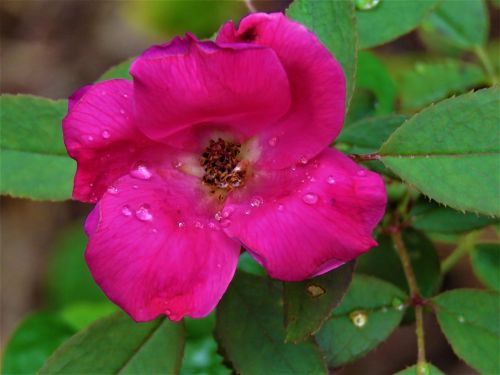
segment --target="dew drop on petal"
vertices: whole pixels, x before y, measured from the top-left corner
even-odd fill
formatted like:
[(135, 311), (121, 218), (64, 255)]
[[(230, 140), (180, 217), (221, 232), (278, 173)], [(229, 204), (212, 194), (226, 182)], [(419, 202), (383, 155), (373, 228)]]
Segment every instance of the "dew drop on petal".
[(304, 156), (302, 156), (299, 160), (301, 164), (305, 165), (306, 164), (308, 163), (308, 159)]
[(107, 191), (111, 194), (117, 194), (118, 192), (118, 188), (112, 185), (108, 187)]
[(202, 229), (204, 228), (203, 222), (202, 224), (200, 221), (196, 221), (194, 224), (195, 228)]
[(103, 130), (101, 134), (102, 138), (105, 139), (109, 139), (111, 136), (110, 132), (107, 130)]
[(336, 181), (333, 176), (331, 176), (331, 175), (327, 177), (327, 183), (331, 185), (335, 184), (336, 182)]
[(221, 268), (223, 266), (219, 263), (217, 263), (216, 266), (217, 268)]
[(231, 224), (231, 220), (227, 219), (223, 219), (220, 223), (220, 225), (222, 228), (226, 228), (230, 226)]
[(245, 209), (244, 212), (245, 215), (250, 215), (251, 214), (251, 210), (249, 209)]
[(138, 190), (139, 188), (139, 186), (138, 185), (134, 185), (131, 187), (135, 190)]
[(122, 95), (124, 98), (128, 98), (129, 96), (129, 95), (125, 93)]
[(177, 224), (178, 228), (183, 228), (185, 225), (185, 223), (181, 221), (180, 220)]
[(357, 175), (360, 177), (365, 177), (367, 176), (367, 172), (365, 170), (361, 169), (362, 170), (357, 171)]
[(182, 162), (178, 160), (174, 160), (173, 162), (172, 160), (172, 164), (173, 168), (177, 169), (183, 166), (183, 163)]
[(284, 205), (282, 204), (278, 204), (277, 208), (278, 210), (279, 211), (284, 211)]
[(276, 146), (278, 142), (278, 138), (277, 137), (273, 137), (269, 139), (268, 144), (272, 147)]
[(214, 214), (214, 218), (218, 221), (220, 221), (222, 218), (223, 217), (221, 212), (219, 211)]
[(260, 207), (264, 202), (262, 197), (258, 196), (254, 196), (250, 201), (250, 205), (255, 208)]
[(377, 7), (381, 0), (356, 0), (355, 3), (356, 8), (359, 10), (370, 10), (376, 7)]
[(313, 205), (317, 203), (319, 198), (317, 194), (313, 193), (306, 193), (302, 198), (304, 202), (310, 205)]
[(147, 180), (151, 178), (152, 174), (147, 167), (144, 162), (137, 162), (133, 167), (130, 172), (131, 176), (138, 179)]
[(83, 135), (82, 138), (84, 141), (92, 142), (94, 139), (95, 138), (91, 135)]
[(127, 205), (126, 205), (122, 207), (121, 212), (124, 216), (129, 217), (132, 215), (132, 212), (129, 206)]
[(368, 315), (366, 311), (362, 310), (358, 310), (351, 312), (349, 316), (352, 322), (356, 327), (361, 328), (362, 328), (367, 324), (368, 320)]
[(147, 205), (145, 204), (138, 208), (135, 213), (138, 220), (146, 222), (152, 221), (153, 217), (149, 210), (149, 205)]

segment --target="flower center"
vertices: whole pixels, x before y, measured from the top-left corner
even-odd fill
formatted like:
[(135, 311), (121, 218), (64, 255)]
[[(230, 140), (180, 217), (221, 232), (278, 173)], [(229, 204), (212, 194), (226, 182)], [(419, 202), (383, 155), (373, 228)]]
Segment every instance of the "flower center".
[(226, 141), (219, 137), (216, 141), (210, 139), (209, 144), (202, 154), (201, 164), (205, 172), (202, 181), (206, 184), (216, 189), (224, 189), (229, 191), (240, 186), (243, 183), (246, 172), (239, 164), (241, 161), (240, 155), (241, 149), (241, 144), (234, 143)]

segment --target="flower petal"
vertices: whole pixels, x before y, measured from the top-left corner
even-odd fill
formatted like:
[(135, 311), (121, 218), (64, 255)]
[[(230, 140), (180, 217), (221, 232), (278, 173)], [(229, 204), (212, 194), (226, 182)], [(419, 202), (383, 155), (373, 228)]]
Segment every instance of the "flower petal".
[(345, 79), (340, 65), (320, 42), (315, 35), (300, 24), (289, 19), (280, 13), (267, 14), (263, 13), (254, 13), (241, 20), (239, 27), (236, 30), (231, 22), (226, 23), (221, 29), (217, 37), (217, 43), (226, 43), (243, 42), (270, 47), (276, 52), (286, 71), (290, 84), (292, 96), (292, 104), (289, 113), (274, 126), (267, 128), (260, 136), (260, 143), (263, 150), (260, 167), (277, 169), (289, 166), (301, 158), (309, 160), (331, 144), (340, 131), (344, 120), (345, 104)]
[(224, 209), (232, 214), (228, 219), (232, 222), (225, 230), (229, 236), (240, 240), (243, 245), (267, 270), (271, 277), (288, 281), (296, 281), (322, 274), (355, 258), (377, 244), (372, 238), (372, 231), (384, 214), (386, 199), (385, 187), (382, 178), (377, 174), (364, 169), (336, 150), (327, 149), (309, 163), (292, 169), (277, 171), (264, 170), (256, 171), (246, 186), (230, 195)]
[(100, 217), (97, 227), (90, 237), (85, 257), (94, 279), (110, 299), (121, 307), (137, 321), (145, 321), (153, 319), (160, 314), (166, 314), (172, 320), (181, 320), (184, 316), (203, 317), (210, 313), (222, 296), (234, 274), (240, 250), (239, 243), (230, 239), (217, 227), (211, 228), (210, 220), (217, 204), (209, 201), (196, 178), (175, 170), (168, 170), (162, 178), (154, 174), (149, 180), (137, 180), (127, 175), (116, 182), (116, 192), (106, 192), (99, 203)]
[[(287, 76), (275, 53), (271, 49), (257, 46), (236, 44), (221, 46), (209, 41), (200, 42), (189, 35), (185, 39), (177, 38), (168, 44), (152, 47), (134, 62), (131, 68), (136, 92), (138, 123), (144, 133), (153, 139), (163, 140), (178, 147), (176, 139), (171, 137), (175, 133), (189, 132), (191, 141), (196, 141), (195, 133), (201, 128), (214, 127), (222, 131), (229, 131), (242, 140), (250, 137), (271, 124), (286, 113), (290, 104), (290, 92)], [(185, 135), (180, 137), (185, 140)]]
[(63, 121), (63, 129), (64, 141), (69, 155), (77, 161), (78, 166), (74, 184), (73, 198), (84, 202), (96, 202), (107, 188), (119, 177), (127, 173), (135, 161), (141, 160), (144, 149), (151, 150), (154, 144), (139, 132), (134, 123), (133, 102), (133, 86), (131, 82), (126, 80), (110, 80), (93, 85), (83, 87), (70, 97), (68, 114)]

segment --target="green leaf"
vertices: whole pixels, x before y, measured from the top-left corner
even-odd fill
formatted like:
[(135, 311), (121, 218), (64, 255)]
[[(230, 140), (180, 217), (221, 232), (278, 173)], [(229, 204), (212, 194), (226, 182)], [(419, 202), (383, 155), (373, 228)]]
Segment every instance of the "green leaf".
[(481, 228), (498, 222), (498, 219), (478, 215), (471, 213), (463, 213), (450, 208), (444, 207), (434, 203), (421, 201), (411, 210), (410, 215), (413, 227), (420, 230), (428, 232), (449, 233), (459, 233)]
[(36, 374), (45, 361), (54, 351), (57, 347), (74, 334), (76, 330), (67, 324), (60, 317), (55, 314), (44, 312), (39, 312), (30, 316), (22, 321), (8, 341), (3, 358), (3, 365), (2, 374)]
[(395, 39), (400, 36), (409, 32), (420, 24), (423, 19), (432, 9), (436, 4), (438, 0), (400, 1), (402, 0), (381, 0), (378, 5), (368, 10), (358, 10), (356, 13), (360, 44), (361, 48), (365, 49), (383, 44)]
[(471, 254), (471, 262), (474, 272), (483, 283), (483, 284), (492, 289), (500, 290), (500, 244), (480, 244), (475, 247)]
[(392, 115), (388, 116), (383, 116), (364, 119), (354, 123), (348, 127), (344, 128), (336, 141), (352, 146), (348, 152), (355, 153), (372, 153), (378, 151), (381, 146), (389, 137), (408, 117), (403, 115)]
[[(436, 293), (441, 283), (441, 274), (440, 261), (433, 244), (423, 233), (409, 229), (403, 232), (403, 240), (406, 246), (419, 288), (424, 297), (429, 297)], [(357, 272), (368, 274), (389, 282), (408, 292), (408, 286), (402, 265), (390, 236), (386, 235), (380, 235), (376, 238), (380, 245), (358, 258)]]
[(418, 372), (418, 370), (417, 365), (414, 365), (396, 373), (395, 375), (444, 375), (444, 373), (436, 367), (429, 363), (425, 363), (425, 371), (423, 374)]
[(103, 74), (98, 78), (97, 82), (113, 79), (124, 79), (131, 80), (132, 76), (128, 73), (131, 65), (135, 58), (131, 58), (114, 66), (110, 68)]
[(405, 309), (402, 301), (407, 298), (401, 290), (390, 284), (375, 278), (356, 274), (347, 293), (340, 306), (335, 309), (332, 316), (323, 326), (316, 336), (317, 341), (325, 355), (330, 367), (338, 367), (363, 356), (384, 341), (399, 324), (402, 318)]
[(213, 312), (204, 318), (199, 318), (195, 319), (186, 317), (184, 318), (184, 322), (186, 330), (186, 335), (188, 339), (199, 339), (208, 336), (212, 335), (215, 327), (215, 312)]
[(340, 302), (347, 290), (352, 278), (353, 268), (353, 264), (348, 264), (320, 276), (302, 282), (284, 283), (284, 296), (285, 316), (286, 342), (298, 342), (306, 339), (318, 331), (323, 323), (329, 318), (333, 310)]
[(395, 131), (380, 150), (383, 163), (403, 179), (434, 200), (460, 210), (466, 210), (491, 215), (500, 215), (500, 201), (499, 197), (500, 185), (499, 153), (500, 147), (497, 136), (500, 132), (500, 88), (494, 87), (443, 101), (434, 106), (425, 109), (411, 118)]
[(383, 64), (374, 54), (367, 51), (359, 51), (358, 58), (358, 65), (356, 77), (356, 87), (370, 90), (374, 93), (377, 101), (376, 104), (375, 115), (381, 115), (393, 112), (396, 95), (396, 87), (394, 82), (389, 73)]
[(97, 321), (87, 328), (74, 336), (57, 349), (40, 370), (40, 374), (66, 374), (70, 373), (89, 374), (102, 374), (173, 373), (179, 372), (184, 348), (184, 330), (182, 324), (175, 324), (164, 318), (158, 319), (152, 322), (138, 324), (125, 314), (121, 312)]
[(480, 86), (486, 82), (486, 78), (481, 68), (473, 64), (452, 60), (448, 60), (443, 62), (427, 63), (418, 63), (412, 69), (401, 72), (398, 82), (399, 91), (401, 92), (401, 105), (404, 110), (411, 110), (418, 109), (454, 94), (459, 94), (464, 92), (471, 88)]
[(231, 371), (222, 364), (222, 357), (217, 354), (217, 344), (212, 336), (206, 336), (201, 338), (189, 340), (187, 341), (182, 366), (180, 373), (182, 375), (204, 374), (217, 375), (230, 375)]
[(285, 343), (285, 331), (283, 325), (283, 313), (280, 283), (253, 275), (239, 272), (233, 280), (217, 308), (216, 337), (225, 358), (238, 374), (327, 374), (326, 367), (317, 347), (309, 341), (298, 344)]
[(45, 291), (49, 303), (54, 307), (60, 307), (78, 302), (104, 302), (108, 300), (94, 281), (89, 271), (84, 259), (84, 252), (87, 242), (87, 238), (83, 230), (83, 223), (79, 221), (67, 227), (66, 227), (57, 240), (49, 260), (48, 275)]
[(249, 253), (245, 251), (240, 256), (238, 262), (238, 269), (245, 272), (253, 274), (259, 276), (263, 276), (267, 275), (265, 270)]
[(62, 119), (66, 113), (66, 101), (57, 101), (26, 95), (1, 95), (0, 100), (0, 123), (2, 136), (0, 138), (0, 154), (1, 194), (22, 198), (30, 198), (40, 200), (65, 200), (71, 197), (75, 164), (67, 155), (63, 142), (61, 124)]
[(440, 326), (456, 355), (461, 358), (473, 368), (484, 374), (500, 374), (500, 368), (500, 324), (500, 297), (498, 293), (469, 289), (457, 289), (443, 293), (432, 300)]
[(324, 1), (295, 0), (286, 11), (287, 16), (302, 24), (315, 33), (323, 44), (341, 64), (346, 78), (347, 93), (346, 100), (346, 105), (348, 108), (353, 92), (356, 73), (356, 69), (358, 38), (355, 21), (353, 1), (322, 0)]
[(450, 45), (464, 49), (469, 49), (485, 43), (487, 38), (488, 30), (488, 16), (485, 1), (481, 0), (469, 0), (465, 1), (442, 1), (433, 13), (422, 22), (422, 30), (433, 38), (436, 42)]
[(64, 307), (59, 314), (66, 323), (73, 328), (76, 332), (86, 327), (95, 321), (110, 315), (119, 309), (111, 303), (106, 301), (107, 302), (78, 302)]

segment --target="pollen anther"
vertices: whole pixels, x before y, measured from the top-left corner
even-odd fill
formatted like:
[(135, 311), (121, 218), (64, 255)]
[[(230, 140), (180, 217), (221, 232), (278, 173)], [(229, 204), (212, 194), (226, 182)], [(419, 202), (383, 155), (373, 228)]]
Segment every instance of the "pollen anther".
[(240, 157), (241, 146), (240, 144), (229, 142), (219, 137), (217, 141), (210, 140), (209, 144), (202, 154), (201, 160), (201, 164), (205, 171), (202, 181), (206, 184), (217, 189), (231, 190), (242, 185), (246, 172), (239, 164), (241, 161)]

